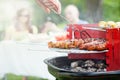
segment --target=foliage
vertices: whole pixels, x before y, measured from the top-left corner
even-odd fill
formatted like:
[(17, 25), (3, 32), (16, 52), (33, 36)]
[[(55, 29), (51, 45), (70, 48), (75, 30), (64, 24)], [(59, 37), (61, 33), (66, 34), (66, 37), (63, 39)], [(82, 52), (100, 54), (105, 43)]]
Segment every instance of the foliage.
[(120, 21), (120, 0), (104, 0), (103, 5), (103, 9), (104, 15), (102, 16), (104, 16), (103, 20), (109, 21), (110, 20), (116, 21)]

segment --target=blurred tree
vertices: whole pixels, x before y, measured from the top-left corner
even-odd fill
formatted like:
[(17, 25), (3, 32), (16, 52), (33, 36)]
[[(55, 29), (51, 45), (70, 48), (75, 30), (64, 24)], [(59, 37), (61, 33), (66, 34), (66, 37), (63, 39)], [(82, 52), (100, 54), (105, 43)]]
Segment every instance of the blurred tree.
[(65, 8), (65, 6), (70, 5), (68, 4), (73, 4), (77, 6), (79, 9), (81, 14), (80, 18), (87, 20), (91, 23), (97, 22), (101, 20), (105, 20), (106, 21), (111, 20), (116, 21), (120, 21), (120, 0), (68, 0), (70, 1), (66, 0), (60, 0), (62, 4), (62, 7)]
[(116, 21), (120, 21), (120, 0), (103, 0), (103, 19), (101, 20), (106, 20), (107, 21), (111, 20)]
[(103, 16), (102, 11), (102, 6), (103, 0), (86, 0), (86, 5), (87, 11), (86, 9), (87, 16), (88, 21), (89, 19), (94, 21), (92, 22), (97, 22), (101, 20), (102, 18), (102, 14)]

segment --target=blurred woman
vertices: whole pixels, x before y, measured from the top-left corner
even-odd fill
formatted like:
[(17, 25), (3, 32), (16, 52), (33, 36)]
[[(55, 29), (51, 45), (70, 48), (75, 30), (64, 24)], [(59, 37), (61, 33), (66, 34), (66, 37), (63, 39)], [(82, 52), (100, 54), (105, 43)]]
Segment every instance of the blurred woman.
[(5, 40), (22, 40), (27, 38), (28, 36), (28, 34), (36, 34), (38, 31), (36, 27), (35, 26), (31, 24), (31, 13), (28, 9), (22, 8), (23, 9), (18, 10), (16, 14), (15, 23), (11, 26), (6, 29), (5, 34)]

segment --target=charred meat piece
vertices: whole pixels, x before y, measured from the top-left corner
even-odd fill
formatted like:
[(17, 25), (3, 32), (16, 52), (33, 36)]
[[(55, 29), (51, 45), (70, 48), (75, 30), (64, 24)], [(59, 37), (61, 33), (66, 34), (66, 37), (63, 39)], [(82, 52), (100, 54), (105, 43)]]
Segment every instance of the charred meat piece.
[(87, 45), (85, 44), (81, 44), (79, 47), (80, 50), (86, 50), (87, 49)]
[(88, 45), (87, 48), (87, 50), (91, 51), (96, 50), (96, 45)]
[(48, 41), (48, 46), (49, 48), (53, 48), (53, 42), (51, 40), (49, 43)]
[(106, 68), (106, 66), (104, 62), (102, 61), (98, 61), (95, 66), (100, 69), (102, 69)]
[(100, 51), (108, 49), (106, 47), (106, 43), (101, 43), (103, 44), (99, 44), (96, 46), (96, 50)]

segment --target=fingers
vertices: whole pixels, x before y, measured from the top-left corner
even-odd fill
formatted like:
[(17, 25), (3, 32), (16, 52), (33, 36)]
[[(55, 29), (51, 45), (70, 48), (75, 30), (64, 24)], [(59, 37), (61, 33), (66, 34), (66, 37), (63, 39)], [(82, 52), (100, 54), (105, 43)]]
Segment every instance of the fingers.
[(58, 10), (58, 8), (56, 4), (57, 3), (52, 0), (49, 0), (49, 2), (45, 2), (47, 3), (43, 4), (51, 10), (52, 9), (56, 11)]
[(60, 0), (48, 0), (50, 1), (52, 6), (50, 8), (54, 10), (59, 14), (61, 13), (61, 5), (59, 1)]
[(58, 14), (61, 14), (61, 4), (58, 0), (58, 12), (57, 10)]
[(50, 12), (49, 8), (48, 8), (43, 4), (41, 0), (36, 0), (36, 1), (40, 7), (42, 7), (47, 13), (51, 13)]
[(46, 11), (49, 13), (51, 12), (49, 11), (53, 9), (54, 10), (59, 14), (61, 13), (61, 5), (59, 1), (57, 0), (36, 0), (39, 5)]
[(48, 14), (49, 13), (51, 12), (49, 8), (45, 8), (45, 10)]

